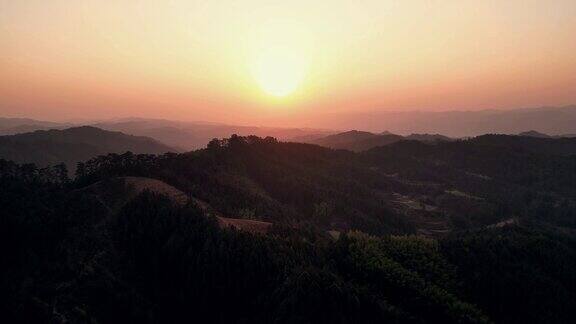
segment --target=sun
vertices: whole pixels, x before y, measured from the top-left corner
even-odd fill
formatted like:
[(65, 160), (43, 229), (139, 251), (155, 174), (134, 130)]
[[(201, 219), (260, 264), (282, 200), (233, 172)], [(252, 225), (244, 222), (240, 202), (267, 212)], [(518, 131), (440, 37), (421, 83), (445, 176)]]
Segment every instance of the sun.
[(253, 63), (252, 70), (253, 76), (262, 90), (268, 94), (277, 97), (285, 97), (295, 92), (301, 84), (305, 77), (307, 68), (307, 62), (304, 54), (296, 49), (292, 49), (278, 46), (263, 49), (257, 53)]

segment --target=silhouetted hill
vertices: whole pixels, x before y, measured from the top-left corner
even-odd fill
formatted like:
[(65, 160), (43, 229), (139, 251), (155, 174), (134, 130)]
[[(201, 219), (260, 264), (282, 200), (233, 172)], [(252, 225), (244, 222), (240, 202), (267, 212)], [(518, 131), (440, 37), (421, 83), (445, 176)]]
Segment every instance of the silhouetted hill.
[(335, 149), (344, 149), (358, 152), (367, 150), (375, 147), (387, 145), (403, 140), (414, 140), (424, 142), (433, 143), (453, 140), (445, 136), (437, 134), (412, 134), (405, 137), (391, 133), (387, 131), (378, 134), (362, 131), (353, 130), (351, 131), (345, 132), (314, 139), (306, 142), (323, 146)]
[(319, 145), (335, 149), (344, 149), (354, 151), (362, 151), (376, 146), (380, 146), (389, 144), (403, 139), (402, 136), (391, 134), (377, 134), (361, 131), (353, 130), (346, 132), (340, 133), (312, 140), (310, 143)]
[(414, 140), (424, 142), (428, 142), (432, 143), (450, 141), (454, 140), (446, 136), (439, 134), (412, 134), (404, 137), (406, 138), (404, 139), (410, 140)]
[(377, 135), (369, 132), (354, 130), (344, 132), (327, 136), (321, 141), (336, 143), (344, 143), (364, 140), (376, 137)]
[(94, 127), (84, 126), (59, 130), (41, 130), (33, 132), (8, 136), (0, 136), (0, 158), (11, 160), (21, 163), (34, 163), (40, 166), (52, 165), (63, 162), (70, 168), (74, 168), (76, 163), (102, 154), (127, 152), (158, 154), (175, 151), (174, 149), (147, 137), (141, 137), (128, 135), (118, 132), (105, 131)]
[(532, 130), (530, 131), (522, 132), (517, 135), (520, 136), (533, 137), (542, 138), (551, 138), (552, 136), (539, 132)]

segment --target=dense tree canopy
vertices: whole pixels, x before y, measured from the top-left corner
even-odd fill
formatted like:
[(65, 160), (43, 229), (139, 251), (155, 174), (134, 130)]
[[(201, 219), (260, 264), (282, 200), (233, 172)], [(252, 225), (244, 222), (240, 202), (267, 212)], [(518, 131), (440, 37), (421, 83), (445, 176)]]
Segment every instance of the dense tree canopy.
[[(280, 143), (271, 138), (235, 137), (225, 140), (213, 140), (207, 149), (183, 154), (137, 155), (131, 153), (103, 155), (78, 164), (75, 178), (69, 179), (64, 165), (42, 168), (0, 160), (0, 250), (4, 261), (0, 269), (0, 305), (5, 322), (118, 322), (311, 323), (394, 322), (515, 323), (538, 322), (568, 323), (576, 318), (576, 237), (574, 231), (574, 191), (563, 178), (552, 182), (551, 175), (573, 177), (575, 159), (568, 157), (537, 155), (523, 151), (498, 155), (504, 167), (490, 161), (496, 147), (458, 142), (433, 145), (405, 142), (359, 154), (294, 143)], [(94, 185), (125, 176), (156, 178), (182, 191), (188, 199), (184, 202), (150, 188), (131, 195), (110, 185)], [(274, 223), (266, 235), (221, 226), (219, 215)], [(450, 231), (439, 235), (415, 235), (422, 219), (449, 220)], [(401, 195), (404, 204), (389, 202)]]

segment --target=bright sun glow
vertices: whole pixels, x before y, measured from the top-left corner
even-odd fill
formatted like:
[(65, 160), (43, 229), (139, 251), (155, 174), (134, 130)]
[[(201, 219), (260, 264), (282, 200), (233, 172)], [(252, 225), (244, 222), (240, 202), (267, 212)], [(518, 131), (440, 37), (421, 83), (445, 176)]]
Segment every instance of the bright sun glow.
[(273, 96), (282, 97), (292, 94), (299, 86), (302, 82), (305, 76), (307, 68), (307, 63), (304, 55), (296, 50), (279, 47), (274, 47), (261, 50), (257, 55), (253, 63), (252, 72), (254, 77), (263, 91)]

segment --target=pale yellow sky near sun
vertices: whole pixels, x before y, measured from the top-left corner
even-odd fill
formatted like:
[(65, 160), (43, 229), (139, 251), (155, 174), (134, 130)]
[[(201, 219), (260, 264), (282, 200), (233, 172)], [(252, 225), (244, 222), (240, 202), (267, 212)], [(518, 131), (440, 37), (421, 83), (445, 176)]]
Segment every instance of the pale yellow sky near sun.
[(50, 119), (123, 117), (131, 116), (177, 118), (254, 124), (293, 115), (372, 110), (427, 110), (505, 108), (576, 103), (576, 1), (570, 0), (482, 0), (263, 1), (223, 1), (147, 0), (134, 1), (74, 0), (0, 0), (0, 115)]

